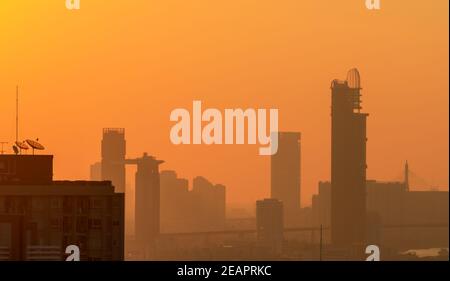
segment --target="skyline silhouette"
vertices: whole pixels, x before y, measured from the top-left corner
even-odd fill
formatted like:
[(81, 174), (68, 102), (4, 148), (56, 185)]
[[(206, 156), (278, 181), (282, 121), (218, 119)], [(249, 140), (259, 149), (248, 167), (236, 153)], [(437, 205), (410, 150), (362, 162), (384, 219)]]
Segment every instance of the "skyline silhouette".
[[(271, 156), (271, 199), (255, 199), (256, 218), (247, 218), (247, 227), (227, 216), (226, 186), (219, 184), (213, 184), (203, 177), (195, 177), (190, 191), (187, 180), (179, 179), (174, 171), (160, 172), (159, 166), (166, 162), (144, 153), (142, 157), (131, 158), (126, 154), (127, 146), (125, 128), (104, 128), (101, 143), (101, 161), (90, 166), (91, 177), (100, 181), (53, 181), (53, 155), (26, 154), (25, 146), (13, 154), (0, 154), (0, 215), (2, 228), (1, 247), (1, 259), (26, 260), (33, 256), (33, 251), (39, 250), (38, 259), (63, 257), (64, 244), (82, 245), (83, 260), (105, 260), (216, 259), (281, 259), (318, 260), (341, 259), (360, 260), (364, 258), (364, 250), (368, 242), (376, 242), (383, 250), (388, 259), (407, 259), (400, 251), (410, 250), (418, 245), (429, 245), (428, 247), (448, 247), (448, 226), (448, 192), (430, 191), (415, 192), (410, 190), (409, 165), (405, 163), (403, 182), (382, 184), (366, 179), (366, 140), (366, 113), (361, 113), (361, 78), (357, 69), (350, 69), (345, 81), (334, 79), (331, 85), (332, 158), (331, 162), (332, 172), (331, 183), (319, 182), (319, 194), (312, 198), (313, 207), (300, 208), (300, 162), (300, 132), (282, 132), (278, 134), (280, 147), (277, 154)], [(59, 218), (55, 212), (41, 217), (35, 206), (42, 204), (43, 208), (51, 208), (56, 199), (63, 208)], [(134, 188), (126, 188), (126, 165), (136, 165)], [(108, 185), (110, 196), (100, 200), (96, 186)], [(415, 239), (405, 243), (405, 230), (414, 233)], [(107, 229), (116, 229), (115, 239), (110, 240)], [(33, 194), (21, 193), (21, 188), (34, 188)], [(56, 191), (58, 185), (73, 186), (71, 189)], [(221, 235), (238, 235), (230, 240), (222, 240)], [(91, 240), (96, 230), (101, 230), (103, 235)], [(205, 235), (209, 237), (205, 243), (194, 240)], [(186, 235), (191, 237), (191, 243), (180, 243)], [(120, 200), (120, 204), (109, 201), (112, 195)], [(40, 143), (27, 142), (44, 150)], [(47, 201), (40, 199), (39, 194), (48, 197)], [(304, 233), (310, 233), (310, 240), (305, 239)], [(24, 234), (31, 230), (31, 240)], [(55, 235), (55, 230), (62, 227), (62, 231)], [(223, 244), (231, 243), (229, 251)], [(67, 214), (76, 212), (74, 219)], [(315, 248), (318, 243), (320, 247), (319, 253)], [(95, 210), (104, 208), (100, 214)], [(87, 186), (82, 188), (77, 189), (77, 185)]]
[[(2, 32), (0, 54), (1, 93), (0, 119), (4, 125), (0, 131), (0, 141), (8, 141), (8, 154), (15, 135), (15, 86), (20, 85), (20, 120), (21, 136), (33, 139), (38, 138), (47, 147), (47, 153), (55, 155), (55, 179), (89, 179), (87, 166), (100, 159), (99, 140), (103, 127), (122, 127), (127, 129), (130, 156), (140, 156), (143, 151), (157, 151), (167, 163), (164, 169), (177, 170), (182, 177), (192, 179), (200, 168), (204, 177), (228, 186), (229, 202), (252, 205), (254, 197), (263, 198), (270, 192), (270, 176), (264, 172), (264, 178), (253, 172), (268, 168), (268, 159), (261, 159), (252, 146), (209, 147), (203, 146), (173, 148), (169, 138), (170, 127), (169, 114), (176, 107), (190, 108), (193, 100), (202, 100), (205, 107), (223, 108), (280, 108), (280, 131), (299, 131), (305, 136), (301, 146), (309, 153), (303, 154), (302, 205), (309, 206), (318, 181), (330, 179), (331, 171), (328, 162), (331, 157), (329, 138), (329, 82), (336, 77), (343, 77), (345, 71), (356, 66), (364, 77), (364, 107), (367, 112), (376, 112), (377, 116), (370, 120), (368, 159), (370, 163), (368, 177), (384, 180), (399, 179), (404, 161), (408, 158), (415, 172), (428, 184), (412, 182), (412, 189), (422, 189), (432, 185), (448, 191), (448, 1), (438, 0), (425, 4), (418, 0), (401, 0), (390, 3), (379, 11), (368, 11), (360, 0), (324, 4), (313, 0), (288, 1), (282, 5), (271, 1), (264, 3), (250, 2), (238, 8), (236, 2), (220, 3), (202, 0), (195, 3), (150, 2), (101, 4), (90, 0), (78, 11), (68, 11), (62, 4), (52, 0), (33, 1), (19, 0), (0, 2)], [(206, 166), (217, 158), (237, 168), (226, 172)], [(248, 155), (242, 163), (232, 163), (240, 155)], [(248, 182), (238, 180), (245, 172)], [(355, 35), (355, 40), (345, 39), (349, 34)]]
[[(0, 1), (0, 173), (0, 260), (64, 259), (67, 243), (80, 246), (82, 260), (365, 260), (369, 243), (381, 251), (383, 260), (448, 260), (449, 128), (449, 0), (400, 0), (383, 2), (380, 9), (370, 9), (363, 0), (339, 1), (292, 0), (284, 1), (108, 1), (84, 1), (79, 9), (67, 9), (62, 1)], [(434, 257), (421, 257), (418, 251), (432, 252)]]

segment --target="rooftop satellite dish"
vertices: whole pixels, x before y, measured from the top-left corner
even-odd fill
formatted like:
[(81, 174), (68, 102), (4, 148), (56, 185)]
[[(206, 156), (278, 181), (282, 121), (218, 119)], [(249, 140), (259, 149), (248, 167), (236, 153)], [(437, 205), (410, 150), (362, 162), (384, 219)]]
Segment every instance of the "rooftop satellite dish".
[(14, 152), (16, 155), (19, 154), (19, 150), (17, 146), (15, 145), (12, 146)]
[(34, 155), (34, 151), (35, 149), (38, 150), (43, 150), (46, 148), (38, 142), (33, 140), (27, 139), (26, 142), (31, 148), (32, 146), (33, 153)]
[(15, 144), (19, 149), (22, 149), (27, 150), (29, 148), (27, 144), (24, 142), (22, 142), (16, 141)]

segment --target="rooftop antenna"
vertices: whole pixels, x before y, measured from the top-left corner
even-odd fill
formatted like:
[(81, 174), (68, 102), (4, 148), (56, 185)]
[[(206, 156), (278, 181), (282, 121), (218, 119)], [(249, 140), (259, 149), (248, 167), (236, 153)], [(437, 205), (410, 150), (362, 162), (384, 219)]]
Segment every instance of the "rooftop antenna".
[(16, 140), (14, 141), (18, 142), (18, 124), (19, 120), (18, 115), (18, 94), (19, 96), (18, 91), (19, 91), (18, 89), (18, 85), (16, 85)]
[[(18, 88), (19, 88), (17, 84), (16, 87), (16, 139), (15, 144), (16, 148), (13, 147), (15, 154), (21, 154), (22, 150), (26, 150), (28, 149), (28, 145), (24, 142), (20, 142), (18, 139), (19, 135), (18, 136), (19, 125), (18, 127), (19, 122), (18, 111), (19, 113), (18, 100), (18, 96), (19, 96), (18, 92), (19, 92)], [(17, 151), (18, 148), (19, 153), (15, 152)]]

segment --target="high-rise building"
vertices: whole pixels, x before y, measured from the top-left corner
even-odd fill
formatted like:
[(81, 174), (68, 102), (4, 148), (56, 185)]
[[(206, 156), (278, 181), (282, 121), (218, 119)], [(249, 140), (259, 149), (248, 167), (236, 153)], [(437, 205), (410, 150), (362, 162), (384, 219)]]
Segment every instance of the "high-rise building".
[(200, 175), (194, 178), (192, 190), (189, 190), (188, 179), (178, 178), (175, 171), (162, 171), (160, 176), (161, 188), (161, 232), (188, 232), (211, 231), (219, 231), (225, 229), (226, 210), (226, 187), (220, 184), (214, 184)]
[(271, 156), (271, 198), (282, 201), (284, 210), (284, 222), (286, 226), (294, 226), (299, 223), (300, 201), (301, 180), (300, 169), (301, 148), (300, 143), (301, 134), (298, 132), (279, 132), (278, 137), (278, 149), (277, 153)]
[(218, 184), (213, 184), (202, 176), (198, 176), (193, 179), (193, 188), (191, 194), (193, 202), (193, 206), (194, 216), (193, 220), (196, 228), (205, 231), (223, 230), (225, 228), (226, 206), (226, 189), (224, 185)]
[(348, 73), (346, 81), (333, 80), (331, 85), (332, 97), (331, 114), (332, 118), (331, 147), (331, 237), (333, 245), (340, 247), (357, 247), (365, 242), (366, 214), (366, 132), (366, 119), (369, 114), (361, 113), (360, 75), (357, 69), (351, 69)]
[(193, 221), (192, 210), (193, 212), (192, 195), (189, 189), (189, 184), (188, 179), (178, 178), (176, 172), (167, 170), (165, 171), (161, 171), (160, 177), (161, 195), (161, 212), (160, 216), (161, 222), (161, 232), (182, 232), (195, 231), (192, 227)]
[(256, 218), (257, 236), (258, 242), (260, 246), (269, 250), (275, 253), (280, 253), (282, 248), (283, 236), (283, 204), (280, 200), (274, 199), (265, 199), (263, 200), (258, 200), (256, 203)]
[(223, 230), (225, 227), (225, 186), (220, 184), (213, 184), (202, 176), (194, 177), (192, 189), (192, 203), (194, 210), (195, 221), (197, 229), (210, 230)]
[(75, 245), (79, 247), (81, 260), (124, 260), (124, 198), (123, 193), (115, 193), (110, 181), (54, 181), (52, 177), (53, 172), (52, 155), (0, 155), (0, 260), (65, 260), (66, 256), (65, 250), (68, 245)]
[(101, 144), (102, 149), (101, 153), (102, 157), (101, 164), (101, 170), (102, 180), (110, 180), (115, 187), (118, 192), (125, 192), (125, 182), (126, 178), (125, 173), (125, 158), (126, 152), (125, 129), (121, 128), (104, 128), (103, 131), (102, 146)]
[(90, 180), (93, 181), (99, 181), (102, 179), (101, 166), (101, 162), (97, 162), (95, 163), (90, 165)]
[(127, 159), (126, 164), (137, 164), (137, 170), (135, 176), (135, 239), (138, 246), (142, 249), (145, 259), (151, 258), (152, 252), (154, 250), (156, 241), (160, 233), (160, 184), (159, 165), (164, 162), (144, 153), (142, 157), (134, 159)]

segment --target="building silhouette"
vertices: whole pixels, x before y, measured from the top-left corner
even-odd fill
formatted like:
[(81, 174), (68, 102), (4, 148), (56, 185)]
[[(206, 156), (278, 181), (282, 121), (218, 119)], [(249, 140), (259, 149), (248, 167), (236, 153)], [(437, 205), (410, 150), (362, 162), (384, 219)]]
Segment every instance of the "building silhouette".
[(102, 180), (101, 163), (102, 162), (95, 162), (95, 163), (90, 165), (90, 175), (89, 179), (92, 181), (100, 181)]
[(53, 181), (53, 155), (0, 155), (0, 260), (64, 260), (66, 256), (65, 250), (68, 245), (76, 245), (80, 248), (80, 260), (124, 260), (124, 193), (115, 193), (110, 181)]
[(284, 222), (286, 226), (294, 226), (299, 224), (300, 202), (301, 181), (300, 168), (301, 151), (300, 140), (301, 134), (298, 132), (278, 132), (278, 149), (277, 153), (271, 156), (271, 198), (282, 201), (284, 210)]
[(125, 183), (126, 179), (125, 174), (125, 158), (126, 152), (125, 129), (121, 128), (103, 128), (103, 136), (101, 144), (101, 174), (102, 180), (110, 180), (116, 188), (117, 192), (125, 192)]
[(348, 72), (346, 81), (333, 80), (331, 85), (332, 99), (331, 113), (332, 119), (332, 130), (331, 135), (332, 139), (331, 152), (331, 237), (333, 245), (340, 247), (355, 247), (362, 246), (365, 241), (366, 213), (366, 191), (365, 187), (366, 179), (366, 119), (369, 114), (361, 113), (360, 75), (357, 69), (352, 69)]
[(226, 187), (220, 184), (214, 184), (203, 177), (194, 177), (192, 189), (189, 191), (189, 184), (187, 179), (178, 178), (175, 171), (161, 171), (161, 228), (163, 232), (187, 232), (210, 231), (217, 231), (224, 230), (226, 217)]
[(256, 217), (257, 239), (259, 245), (262, 249), (266, 249), (268, 252), (277, 254), (281, 253), (283, 240), (283, 204), (280, 200), (274, 199), (265, 199), (256, 201)]
[(194, 221), (194, 228), (205, 231), (223, 230), (225, 226), (226, 208), (226, 189), (224, 185), (218, 184), (213, 184), (205, 178), (200, 176), (198, 176), (193, 179), (192, 198), (192, 202)]
[(178, 177), (175, 171), (164, 170), (166, 171), (161, 171), (160, 179), (161, 185), (161, 232), (191, 232), (196, 230), (193, 227), (193, 212), (192, 214), (193, 205), (192, 194), (189, 189), (189, 183), (187, 179), (179, 178)]
[(159, 165), (165, 161), (158, 160), (144, 152), (142, 157), (134, 159), (127, 159), (125, 164), (132, 164), (137, 166), (137, 170), (135, 176), (135, 239), (136, 245), (142, 249), (145, 259), (151, 258), (156, 245), (157, 239), (160, 233), (160, 184)]
[[(409, 186), (408, 164), (406, 163), (404, 180), (388, 182), (370, 180), (366, 181), (367, 230), (366, 237), (367, 243), (372, 243), (380, 246), (382, 250), (402, 250), (418, 248), (448, 247), (448, 220), (449, 198), (448, 191), (438, 191), (434, 190), (422, 191), (410, 191)], [(330, 226), (332, 217), (331, 202), (332, 186), (330, 182), (319, 182), (319, 193), (313, 196), (312, 206), (313, 212), (313, 225), (322, 225), (326, 228)], [(329, 242), (328, 234), (325, 241)]]

